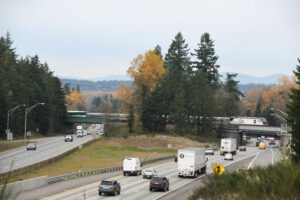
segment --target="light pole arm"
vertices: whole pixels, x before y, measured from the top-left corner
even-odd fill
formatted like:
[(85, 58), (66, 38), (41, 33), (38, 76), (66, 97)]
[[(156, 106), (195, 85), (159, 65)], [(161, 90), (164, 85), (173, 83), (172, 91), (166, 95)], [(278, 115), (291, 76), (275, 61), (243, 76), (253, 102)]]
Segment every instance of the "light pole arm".
[(39, 105), (44, 105), (44, 103), (38, 103), (26, 109), (25, 110), (25, 117), (24, 132), (24, 142), (26, 142), (26, 137), (27, 123), (27, 114), (34, 108)]
[(21, 106), (27, 106), (24, 104), (20, 105), (19, 105), (13, 108), (8, 111), (7, 120), (7, 129), (9, 129), (9, 115), (11, 114), (17, 109)]

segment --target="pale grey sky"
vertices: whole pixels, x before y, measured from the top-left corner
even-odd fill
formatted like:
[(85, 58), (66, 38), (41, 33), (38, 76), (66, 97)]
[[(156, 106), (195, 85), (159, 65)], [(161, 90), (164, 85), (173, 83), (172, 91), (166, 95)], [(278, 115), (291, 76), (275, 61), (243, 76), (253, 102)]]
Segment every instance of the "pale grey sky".
[(42, 62), (46, 62), (50, 65), (50, 69), (58, 76), (72, 76), (82, 78), (91, 78), (116, 74), (125, 74), (133, 58), (149, 49), (153, 49), (157, 44), (161, 45), (163, 53), (166, 53), (173, 38), (180, 30), (192, 51), (200, 41), (200, 35), (205, 32), (209, 32), (215, 41), (216, 53), (219, 57), (220, 71), (228, 71), (253, 75), (258, 77), (278, 73), (291, 74), (297, 63), (297, 57), (300, 57), (300, 0), (185, 0), (153, 0), (149, 1), (137, 0), (113, 0), (109, 1), (93, 0), (0, 0), (0, 36), (4, 36), (9, 31), (20, 56), (33, 55), (37, 54)]

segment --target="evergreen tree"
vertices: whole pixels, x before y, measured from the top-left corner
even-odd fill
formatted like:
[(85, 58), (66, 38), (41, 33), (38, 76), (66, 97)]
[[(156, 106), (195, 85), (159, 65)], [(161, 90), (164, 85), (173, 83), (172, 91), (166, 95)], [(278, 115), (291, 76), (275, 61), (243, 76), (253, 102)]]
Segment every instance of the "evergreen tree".
[(162, 88), (164, 96), (164, 101), (167, 102), (168, 107), (168, 111), (166, 111), (165, 115), (173, 115), (176, 128), (178, 132), (182, 132), (186, 125), (186, 121), (185, 116), (186, 118), (185, 99), (185, 92), (184, 87), (187, 79), (187, 73), (190, 69), (190, 60), (189, 53), (188, 44), (186, 44), (184, 39), (180, 31), (175, 37), (171, 44), (165, 57), (165, 64), (164, 66), (166, 70), (165, 80), (164, 78), (163, 83), (163, 88)]
[(291, 102), (287, 104), (288, 117), (287, 122), (288, 120), (288, 124), (291, 128), (292, 139), (292, 143), (291, 147), (295, 153), (293, 156), (293, 158), (296, 162), (300, 162), (300, 112), (299, 114), (300, 108), (300, 60), (298, 57), (298, 61), (299, 65), (296, 66), (296, 70), (293, 71), (296, 77), (296, 81), (297, 87), (291, 89), (291, 95), (290, 93)]
[(161, 57), (162, 58), (163, 58), (160, 45), (157, 45), (154, 50), (155, 50), (155, 53)]
[(242, 92), (239, 91), (238, 86), (239, 81), (235, 81), (234, 78), (238, 75), (236, 74), (231, 74), (227, 73), (226, 81), (224, 87), (225, 92), (225, 97), (223, 101), (225, 101), (224, 107), (226, 116), (235, 116), (239, 114), (239, 110), (240, 96), (244, 96)]
[(201, 37), (200, 42), (198, 45), (198, 49), (194, 49), (195, 53), (191, 55), (197, 56), (196, 57), (198, 61), (193, 62), (193, 68), (195, 68), (198, 70), (202, 70), (206, 76), (207, 80), (210, 85), (214, 86), (218, 85), (219, 81), (219, 76), (218, 69), (220, 66), (216, 64), (219, 57), (215, 55), (214, 45), (214, 41), (210, 39), (210, 37), (209, 33), (203, 33)]

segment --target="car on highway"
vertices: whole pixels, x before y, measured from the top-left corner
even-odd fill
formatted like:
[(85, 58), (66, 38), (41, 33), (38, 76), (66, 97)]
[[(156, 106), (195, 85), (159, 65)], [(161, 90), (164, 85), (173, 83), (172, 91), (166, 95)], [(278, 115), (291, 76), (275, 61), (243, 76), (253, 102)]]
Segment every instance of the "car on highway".
[(214, 151), (213, 148), (206, 148), (205, 153), (205, 155), (214, 155)]
[(27, 146), (27, 150), (36, 150), (36, 144), (30, 144)]
[(260, 143), (260, 141), (256, 141), (256, 146), (258, 147)]
[(224, 160), (233, 160), (233, 155), (231, 153), (227, 153), (226, 155), (225, 153)]
[(73, 142), (73, 136), (71, 135), (66, 135), (64, 139), (65, 142)]
[(87, 136), (87, 131), (85, 130), (83, 130), (83, 134), (82, 132), (83, 136)]
[(259, 149), (266, 149), (266, 144), (264, 142), (260, 142), (259, 147)]
[(239, 149), (239, 151), (246, 151), (246, 146), (240, 146)]
[(120, 194), (121, 190), (121, 188), (120, 183), (119, 183), (115, 180), (102, 180), (99, 185), (98, 188), (98, 192), (101, 197), (102, 193), (114, 195), (113, 196), (117, 195), (115, 194)]
[(83, 137), (83, 134), (81, 130), (77, 130), (76, 135), (77, 133), (77, 139), (79, 137)]
[(178, 158), (177, 159), (177, 154), (174, 159), (174, 162), (177, 162)]
[(157, 170), (156, 170), (152, 168), (147, 168), (149, 169), (145, 169), (143, 173), (143, 178), (145, 179), (146, 178), (150, 178), (150, 179), (154, 176), (158, 176), (158, 174)]
[(87, 131), (87, 135), (91, 135), (91, 131)]
[(276, 143), (275, 142), (275, 138), (271, 137), (269, 140), (269, 145), (275, 145)]
[(152, 178), (150, 182), (150, 186), (149, 189), (150, 191), (155, 190), (161, 190), (165, 191), (169, 190), (169, 181), (166, 177), (162, 176), (156, 176), (152, 177)]

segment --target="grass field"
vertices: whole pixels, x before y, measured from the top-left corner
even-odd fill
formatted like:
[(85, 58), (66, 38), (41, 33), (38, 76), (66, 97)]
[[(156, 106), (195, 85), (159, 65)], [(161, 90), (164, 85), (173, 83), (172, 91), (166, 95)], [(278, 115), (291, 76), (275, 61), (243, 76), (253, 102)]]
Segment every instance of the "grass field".
[[(40, 176), (48, 175), (49, 177), (67, 173), (86, 170), (90, 169), (121, 165), (124, 158), (127, 157), (138, 157), (142, 160), (155, 157), (176, 153), (178, 148), (182, 148), (190, 146), (199, 147), (204, 147), (210, 144), (205, 143), (201, 143), (183, 137), (161, 136), (149, 137), (145, 136), (143, 137), (130, 137), (126, 139), (122, 138), (108, 138), (99, 140), (89, 145), (80, 150), (75, 152), (56, 162), (49, 165), (22, 175), (11, 178), (8, 182), (12, 182), (18, 180), (22, 180)], [(172, 148), (167, 148), (168, 144), (172, 144)]]

